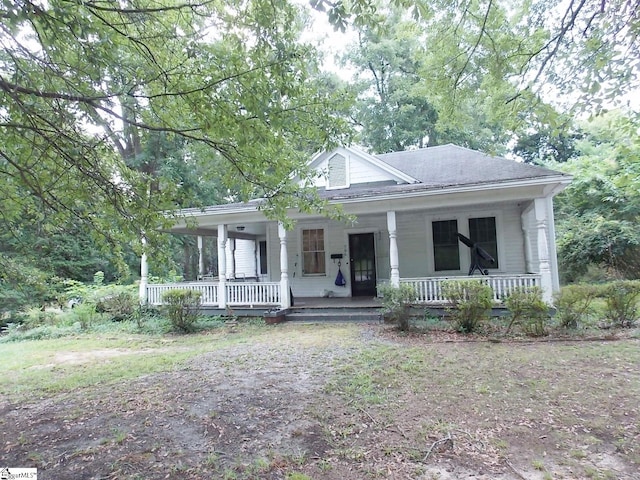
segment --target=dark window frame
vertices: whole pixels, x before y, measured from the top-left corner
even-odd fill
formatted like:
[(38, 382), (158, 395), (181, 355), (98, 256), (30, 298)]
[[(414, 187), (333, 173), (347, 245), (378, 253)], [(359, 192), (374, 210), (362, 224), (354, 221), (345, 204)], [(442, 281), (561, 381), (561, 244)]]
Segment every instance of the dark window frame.
[(483, 261), (484, 268), (493, 269), (499, 269), (499, 261), (498, 256), (499, 250), (498, 246), (497, 223), (497, 218), (494, 216), (488, 216), (484, 217), (474, 217), (468, 219), (469, 237), (481, 247), (495, 259), (495, 263), (491, 264), (488, 262)]
[(268, 269), (267, 246), (267, 240), (258, 240), (259, 256), (259, 275), (268, 275)]
[(458, 231), (458, 219), (449, 219), (447, 220), (436, 220), (431, 222), (433, 246), (434, 264), (434, 271), (457, 271), (461, 270), (460, 261), (459, 243), (456, 234)]

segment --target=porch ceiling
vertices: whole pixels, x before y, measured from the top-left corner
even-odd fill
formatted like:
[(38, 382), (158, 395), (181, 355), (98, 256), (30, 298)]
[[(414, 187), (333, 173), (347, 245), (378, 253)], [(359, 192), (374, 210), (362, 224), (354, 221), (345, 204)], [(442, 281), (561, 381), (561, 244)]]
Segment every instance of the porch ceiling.
[[(228, 224), (228, 238), (248, 239), (252, 240), (258, 237), (266, 235), (266, 222), (259, 223), (240, 223)], [(207, 236), (218, 237), (217, 224), (213, 225), (209, 225), (205, 222), (200, 221), (198, 226), (192, 228), (181, 225), (164, 231), (168, 233), (187, 235)]]

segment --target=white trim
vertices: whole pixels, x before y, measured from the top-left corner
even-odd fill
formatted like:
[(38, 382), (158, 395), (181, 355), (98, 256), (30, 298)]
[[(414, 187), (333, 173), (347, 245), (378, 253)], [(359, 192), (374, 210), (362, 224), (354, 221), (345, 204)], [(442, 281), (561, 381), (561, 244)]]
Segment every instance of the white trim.
[(288, 250), (287, 246), (288, 240), (288, 233), (283, 222), (278, 222), (278, 236), (280, 247), (280, 304), (281, 308), (286, 309), (290, 307), (290, 294), (289, 269)]
[(326, 158), (327, 160), (337, 153), (339, 153), (347, 157), (354, 156), (372, 165), (391, 176), (399, 184), (410, 184), (421, 183), (417, 179), (386, 163), (360, 149), (352, 147), (340, 147), (328, 152), (321, 152), (315, 155), (308, 164), (309, 169), (313, 169)]
[(556, 238), (555, 223), (555, 214), (553, 204), (553, 198), (549, 195), (546, 199), (547, 205), (548, 224), (549, 246), (549, 252), (552, 275), (552, 289), (554, 293), (560, 290), (559, 273)]
[[(564, 176), (553, 176), (499, 183), (446, 187), (440, 189), (414, 190), (416, 191), (378, 194), (367, 197), (361, 196), (329, 200), (329, 204), (334, 205), (364, 204), (376, 202), (386, 202), (396, 200), (435, 197), (463, 193), (484, 193), (504, 189), (516, 189), (524, 187), (533, 187), (556, 183), (554, 193), (560, 191), (570, 183), (571, 178)], [(176, 226), (188, 223), (184, 220), (188, 218), (209, 217), (219, 218), (216, 223), (253, 222), (263, 222), (267, 220), (263, 212), (258, 209), (260, 202), (248, 202), (244, 204), (233, 204), (196, 208), (184, 209), (177, 212)], [(295, 219), (300, 217), (296, 211), (291, 210), (290, 217)], [(532, 199), (541, 195), (527, 195), (521, 198)], [(239, 215), (246, 215), (246, 218), (238, 218)], [(377, 213), (384, 213), (384, 209)], [(393, 208), (398, 211), (395, 205)], [(206, 222), (210, 224), (214, 222)]]
[[(329, 260), (327, 247), (328, 239), (328, 222), (323, 223), (310, 223), (298, 224), (296, 227), (298, 238), (298, 250), (300, 258), (300, 278), (309, 278), (328, 277), (328, 262)], [(303, 238), (303, 230), (315, 230), (318, 229), (323, 229), (325, 261), (325, 273), (315, 273), (309, 274), (304, 272), (304, 261)]]
[(444, 187), (440, 189), (418, 190), (414, 191), (380, 194), (373, 195), (369, 197), (343, 198), (329, 200), (330, 204), (362, 203), (366, 202), (385, 201), (400, 199), (410, 199), (418, 197), (423, 197), (438, 196), (462, 193), (485, 192), (489, 190), (497, 190), (507, 188), (516, 188), (546, 185), (551, 178), (558, 182), (562, 181), (565, 186), (569, 184), (569, 180), (563, 177), (545, 177), (540, 179), (531, 179), (527, 181), (512, 181), (501, 183), (481, 184), (465, 186)]
[(386, 163), (360, 149), (353, 147), (348, 147), (347, 149), (372, 164), (400, 180), (398, 183), (407, 183), (411, 184), (420, 183), (417, 179)]
[[(332, 190), (349, 188), (351, 186), (350, 181), (350, 155), (346, 155), (336, 150), (327, 159), (327, 170), (325, 175), (325, 190)], [(340, 185), (332, 185), (330, 181), (331, 176), (330, 167), (330, 160), (340, 155), (344, 159), (345, 177), (345, 183)]]

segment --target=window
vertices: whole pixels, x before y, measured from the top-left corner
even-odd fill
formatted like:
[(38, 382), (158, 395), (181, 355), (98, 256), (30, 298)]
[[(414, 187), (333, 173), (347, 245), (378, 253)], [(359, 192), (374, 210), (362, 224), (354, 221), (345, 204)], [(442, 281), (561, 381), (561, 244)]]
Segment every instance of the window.
[(259, 273), (262, 275), (266, 275), (268, 273), (267, 264), (267, 241), (259, 241), (259, 265), (260, 269)]
[(495, 259), (495, 263), (489, 265), (489, 262), (483, 261), (483, 265), (492, 268), (498, 268), (498, 252), (497, 245), (496, 224), (495, 217), (485, 217), (481, 218), (473, 218), (469, 219), (469, 237), (480, 246)]
[(328, 182), (327, 187), (331, 188), (348, 187), (347, 175), (346, 158), (340, 154), (336, 154), (329, 159), (328, 164)]
[(452, 270), (460, 270), (460, 265), (459, 250), (458, 239), (456, 235), (457, 231), (457, 220), (448, 220), (444, 221), (436, 221), (432, 222), (435, 271)]
[(302, 231), (302, 270), (304, 275), (322, 275), (326, 273), (326, 261), (324, 241), (324, 229), (308, 229)]

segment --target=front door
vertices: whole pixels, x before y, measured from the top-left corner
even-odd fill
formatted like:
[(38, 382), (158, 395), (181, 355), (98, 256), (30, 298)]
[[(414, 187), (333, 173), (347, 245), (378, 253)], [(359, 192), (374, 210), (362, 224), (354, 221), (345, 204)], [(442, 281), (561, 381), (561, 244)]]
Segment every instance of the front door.
[(376, 296), (376, 275), (375, 256), (374, 233), (365, 233), (363, 234), (349, 234), (349, 243), (351, 286), (352, 296)]

